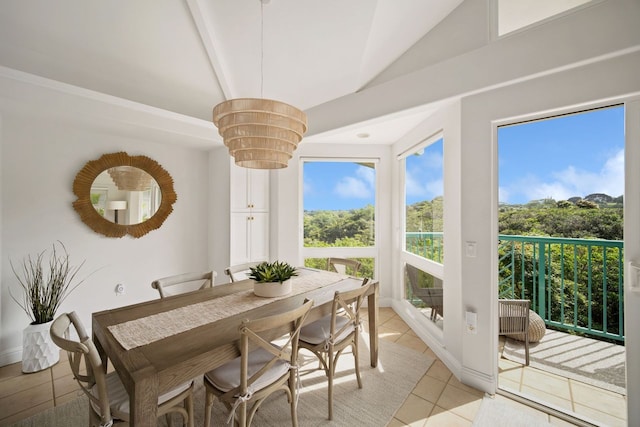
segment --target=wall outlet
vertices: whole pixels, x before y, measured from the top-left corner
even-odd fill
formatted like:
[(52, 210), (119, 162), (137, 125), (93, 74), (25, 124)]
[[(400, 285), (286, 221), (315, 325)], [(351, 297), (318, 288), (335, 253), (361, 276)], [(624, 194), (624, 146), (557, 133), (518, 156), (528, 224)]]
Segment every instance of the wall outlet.
[(477, 313), (469, 311), (465, 312), (466, 328), (467, 333), (475, 335), (476, 333), (477, 335)]
[(125, 292), (125, 286), (122, 284), (117, 284), (115, 288), (115, 291), (116, 295), (123, 295)]

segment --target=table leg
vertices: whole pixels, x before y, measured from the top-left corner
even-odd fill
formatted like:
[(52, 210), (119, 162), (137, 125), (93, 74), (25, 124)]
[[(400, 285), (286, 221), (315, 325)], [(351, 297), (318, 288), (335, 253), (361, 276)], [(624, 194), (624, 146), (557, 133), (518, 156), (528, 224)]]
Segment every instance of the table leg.
[(157, 426), (158, 375), (139, 375), (142, 373), (138, 373), (134, 377), (133, 392), (129, 394), (130, 402), (130, 427), (153, 427)]
[(92, 339), (95, 346), (98, 352), (100, 358), (102, 362), (102, 365), (104, 373), (106, 374), (108, 369), (108, 358), (99, 340), (96, 336), (97, 335), (93, 334)]
[(378, 286), (374, 286), (374, 291), (368, 297), (368, 311), (369, 327), (370, 349), (370, 361), (371, 367), (377, 367), (378, 359), (378, 310), (378, 295), (379, 291)]

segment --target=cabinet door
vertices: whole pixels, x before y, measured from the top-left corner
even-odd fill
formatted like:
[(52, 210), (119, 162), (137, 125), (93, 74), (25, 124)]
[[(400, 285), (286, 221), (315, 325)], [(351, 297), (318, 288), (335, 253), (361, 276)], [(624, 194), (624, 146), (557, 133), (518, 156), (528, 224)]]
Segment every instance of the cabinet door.
[(248, 183), (248, 203), (253, 211), (263, 211), (265, 212), (269, 210), (269, 170), (263, 170), (247, 169), (248, 173), (247, 179)]
[(265, 261), (269, 259), (269, 213), (252, 212), (250, 216), (252, 220), (249, 220), (250, 228), (249, 243), (250, 261)]
[(249, 210), (268, 211), (269, 197), (269, 170), (261, 170), (242, 168), (232, 164), (230, 168), (230, 205), (231, 211), (245, 211)]
[(249, 188), (248, 169), (239, 167), (234, 164), (231, 158), (230, 175), (230, 207), (231, 211), (246, 211), (250, 210), (249, 196), (250, 192)]
[(230, 265), (242, 264), (251, 261), (250, 256), (250, 243), (249, 238), (251, 218), (251, 213), (232, 213), (230, 216)]

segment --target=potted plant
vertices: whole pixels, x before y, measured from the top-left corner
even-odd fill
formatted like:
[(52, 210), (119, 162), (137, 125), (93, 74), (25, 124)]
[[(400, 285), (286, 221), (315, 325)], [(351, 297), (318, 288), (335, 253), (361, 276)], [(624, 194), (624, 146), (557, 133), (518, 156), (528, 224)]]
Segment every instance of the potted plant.
[(72, 266), (65, 246), (58, 241), (63, 253), (57, 248), (55, 242), (52, 246), (52, 252), (45, 268), (45, 250), (34, 256), (30, 255), (23, 259), (21, 266), (17, 271), (10, 260), (11, 268), (19, 283), (22, 291), (21, 297), (17, 297), (10, 292), (11, 297), (25, 312), (33, 322), (23, 330), (23, 342), (22, 371), (26, 373), (40, 371), (59, 362), (59, 349), (50, 338), (49, 331), (50, 324), (54, 319), (56, 312), (62, 303), (71, 292), (85, 281), (75, 279), (84, 262), (78, 266)]
[(271, 263), (264, 262), (250, 268), (249, 278), (254, 280), (254, 293), (259, 296), (264, 297), (274, 297), (286, 295), (291, 292), (291, 277), (298, 275), (296, 268), (285, 262), (276, 261)]

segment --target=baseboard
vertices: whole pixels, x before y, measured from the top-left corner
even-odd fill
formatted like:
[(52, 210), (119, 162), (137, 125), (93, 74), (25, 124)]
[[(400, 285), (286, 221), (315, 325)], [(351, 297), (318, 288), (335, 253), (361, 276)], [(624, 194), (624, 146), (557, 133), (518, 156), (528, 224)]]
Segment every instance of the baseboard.
[(426, 343), (428, 347), (432, 350), (439, 359), (443, 362), (456, 378), (460, 379), (462, 366), (458, 361), (446, 348), (443, 343), (442, 331), (428, 319), (421, 315), (416, 316), (416, 312), (408, 308), (403, 301), (393, 300), (391, 305), (394, 310), (412, 329), (420, 339)]
[(21, 362), (22, 358), (22, 347), (15, 347), (15, 348), (4, 351), (0, 354), (0, 366), (4, 366), (19, 362)]
[(486, 374), (486, 373), (474, 370), (467, 367), (462, 367), (461, 372), (460, 381), (465, 384), (489, 394), (496, 394), (496, 380), (495, 376)]

